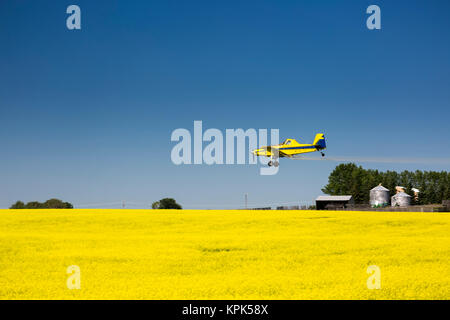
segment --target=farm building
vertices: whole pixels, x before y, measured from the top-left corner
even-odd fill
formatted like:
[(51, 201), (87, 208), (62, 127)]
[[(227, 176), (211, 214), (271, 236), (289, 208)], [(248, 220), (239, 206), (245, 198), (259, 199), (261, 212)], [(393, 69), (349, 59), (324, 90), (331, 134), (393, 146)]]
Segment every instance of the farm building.
[(400, 192), (391, 197), (391, 203), (392, 207), (397, 207), (395, 206), (404, 207), (410, 206), (411, 198), (412, 197), (404, 192)]
[(383, 187), (380, 182), (378, 186), (370, 190), (370, 206), (373, 207), (384, 207), (388, 205), (390, 200), (390, 193), (388, 188)]
[(349, 205), (354, 203), (353, 197), (351, 195), (331, 196), (327, 196), (320, 196), (316, 198), (316, 209), (319, 210), (326, 210), (341, 209), (345, 208)]

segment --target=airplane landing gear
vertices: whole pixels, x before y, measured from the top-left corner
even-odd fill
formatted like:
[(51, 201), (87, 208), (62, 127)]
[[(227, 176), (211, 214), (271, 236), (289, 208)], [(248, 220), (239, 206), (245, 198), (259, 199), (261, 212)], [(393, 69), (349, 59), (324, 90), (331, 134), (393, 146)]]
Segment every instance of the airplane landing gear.
[(325, 155), (322, 151), (321, 154), (323, 158)]
[(277, 161), (269, 161), (268, 164), (269, 167), (274, 166), (274, 167), (278, 167), (279, 166), (279, 162)]

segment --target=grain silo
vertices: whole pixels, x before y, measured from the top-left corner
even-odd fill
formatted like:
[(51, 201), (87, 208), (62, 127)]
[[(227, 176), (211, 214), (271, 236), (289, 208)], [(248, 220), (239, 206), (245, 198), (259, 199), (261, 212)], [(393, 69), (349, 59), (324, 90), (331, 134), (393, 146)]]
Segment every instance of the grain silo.
[(403, 192), (402, 192), (395, 194), (391, 199), (391, 203), (393, 207), (397, 206), (401, 207), (405, 207), (410, 206), (411, 198), (411, 196)]
[(419, 201), (419, 196), (420, 190), (416, 188), (413, 188), (410, 190), (414, 192), (414, 199), (416, 203)]
[(370, 203), (371, 207), (387, 206), (389, 204), (390, 194), (389, 189), (385, 188), (380, 183), (378, 186), (370, 190)]

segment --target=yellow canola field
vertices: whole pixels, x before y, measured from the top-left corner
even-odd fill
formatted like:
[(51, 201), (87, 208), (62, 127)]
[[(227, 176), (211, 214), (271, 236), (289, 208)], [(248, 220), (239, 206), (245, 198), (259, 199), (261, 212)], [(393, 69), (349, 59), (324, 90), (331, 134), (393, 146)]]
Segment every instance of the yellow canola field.
[[(0, 299), (450, 299), (450, 213), (296, 211), (190, 210), (144, 210), (44, 209), (40, 210), (0, 210)], [(67, 286), (67, 268), (72, 265), (80, 266), (81, 288), (69, 290)], [(369, 276), (367, 269), (371, 264), (380, 267), (381, 289), (368, 289), (367, 280)]]

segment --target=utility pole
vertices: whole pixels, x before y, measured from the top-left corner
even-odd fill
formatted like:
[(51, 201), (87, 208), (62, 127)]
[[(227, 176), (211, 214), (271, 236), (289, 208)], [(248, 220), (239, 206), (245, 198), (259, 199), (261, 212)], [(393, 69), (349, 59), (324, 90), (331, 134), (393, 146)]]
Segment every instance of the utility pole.
[(246, 192), (244, 196), (245, 200), (245, 208), (247, 211), (248, 207), (248, 195)]
[(125, 209), (125, 202), (123, 199), (122, 204), (122, 209)]

